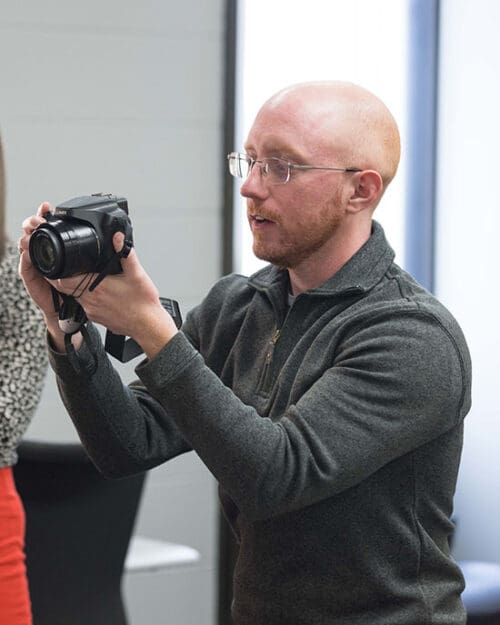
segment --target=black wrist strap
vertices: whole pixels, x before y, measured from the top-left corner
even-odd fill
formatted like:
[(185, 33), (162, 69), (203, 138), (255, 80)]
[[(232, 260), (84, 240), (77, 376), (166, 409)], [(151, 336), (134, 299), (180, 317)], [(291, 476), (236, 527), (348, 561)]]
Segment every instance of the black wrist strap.
[(93, 348), (88, 331), (85, 325), (82, 325), (79, 329), (79, 331), (82, 335), (83, 341), (92, 356), (92, 360), (84, 360), (75, 349), (72, 342), (71, 338), (74, 334), (65, 334), (64, 342), (68, 359), (73, 368), (77, 374), (82, 374), (89, 378), (93, 376), (97, 370), (98, 364), (98, 360), (97, 351)]
[[(98, 358), (96, 349), (93, 346), (86, 325), (88, 320), (84, 310), (78, 302), (76, 297), (64, 294), (58, 291), (51, 285), (52, 296), (55, 312), (57, 312), (60, 320), (71, 319), (74, 323), (74, 328), (65, 330), (64, 344), (69, 361), (76, 373), (85, 375), (91, 378), (95, 373), (98, 366)], [(132, 241), (126, 238), (123, 245), (122, 249), (109, 259), (104, 268), (89, 286), (89, 291), (93, 291), (97, 286), (106, 276), (110, 263), (116, 258), (127, 258), (133, 246)], [(72, 342), (71, 337), (78, 332), (82, 334), (83, 342), (87, 347), (93, 360), (84, 360), (75, 349)], [(78, 286), (74, 292), (78, 290)]]
[(109, 258), (105, 266), (102, 270), (89, 286), (89, 291), (91, 292), (99, 285), (102, 280), (106, 277), (109, 266), (115, 259), (123, 258), (127, 258), (131, 251), (133, 246), (132, 240), (125, 239), (122, 249)]
[[(87, 318), (82, 308), (73, 297), (61, 293), (51, 286), (52, 296), (55, 310), (59, 315), (60, 320), (66, 318), (66, 310), (72, 311), (70, 313), (77, 323), (74, 330), (70, 332), (65, 332), (64, 339), (64, 343), (69, 362), (77, 374), (83, 374), (89, 377), (93, 376), (97, 369), (98, 363), (97, 351), (93, 346), (86, 326)], [(83, 341), (92, 357), (92, 360), (84, 360), (75, 349), (71, 339), (72, 336), (79, 332), (82, 334)]]

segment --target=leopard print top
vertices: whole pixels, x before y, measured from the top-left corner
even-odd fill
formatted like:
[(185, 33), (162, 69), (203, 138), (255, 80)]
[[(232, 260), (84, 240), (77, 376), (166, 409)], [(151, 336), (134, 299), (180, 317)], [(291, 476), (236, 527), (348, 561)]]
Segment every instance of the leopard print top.
[(8, 241), (4, 256), (0, 263), (0, 467), (12, 466), (17, 460), (16, 447), (29, 424), (39, 400), (47, 368), (47, 351), (45, 337), (45, 325), (40, 313), (27, 294), (18, 273), (19, 252), (12, 243)]

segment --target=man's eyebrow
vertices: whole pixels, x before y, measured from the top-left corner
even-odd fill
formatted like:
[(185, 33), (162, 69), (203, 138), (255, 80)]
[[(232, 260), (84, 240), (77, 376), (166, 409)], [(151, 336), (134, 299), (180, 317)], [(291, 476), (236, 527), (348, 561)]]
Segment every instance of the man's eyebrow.
[[(302, 156), (298, 150), (290, 145), (279, 140), (271, 140), (273, 139), (265, 141), (263, 145), (263, 155), (268, 156), (274, 156), (293, 161), (303, 161), (308, 160)], [(246, 143), (244, 146), (245, 151), (250, 152), (255, 152), (255, 148), (253, 148), (251, 144)]]

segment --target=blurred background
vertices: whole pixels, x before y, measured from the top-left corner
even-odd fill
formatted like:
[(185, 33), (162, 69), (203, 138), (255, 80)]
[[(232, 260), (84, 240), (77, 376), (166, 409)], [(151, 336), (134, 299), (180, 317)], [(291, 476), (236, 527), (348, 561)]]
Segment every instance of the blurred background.
[[(499, 262), (500, 202), (495, 193), (496, 167), (500, 167), (500, 42), (497, 33), (500, 22), (500, 4), (495, 0), (342, 0), (218, 0), (67, 1), (3, 0), (0, 18), (0, 126), (6, 159), (8, 230), (14, 240), (20, 235), (20, 222), (45, 199), (55, 204), (72, 197), (103, 191), (127, 197), (139, 257), (164, 296), (178, 299), (184, 314), (198, 302), (218, 277), (231, 271), (251, 273), (260, 265), (251, 254), (244, 209), (226, 170), (226, 152), (240, 149), (258, 106), (277, 89), (301, 80), (347, 79), (371, 89), (387, 103), (400, 125), (403, 141), (401, 170), (376, 213), (397, 253), (397, 261), (436, 294), (460, 321), (470, 347), (474, 365), (473, 408), (467, 420), (463, 458), (456, 498), (455, 557), (500, 562), (500, 428), (498, 392), (500, 332), (497, 320), (500, 301), (496, 284)], [(131, 624), (221, 625), (226, 622), (232, 544), (224, 522), (220, 519), (215, 482), (193, 452), (149, 472), (136, 525), (139, 534), (194, 547), (202, 557), (190, 566), (125, 575), (124, 592)], [(49, 374), (42, 402), (26, 436), (33, 440), (64, 441), (76, 438)], [(126, 381), (133, 378), (135, 362), (117, 366)]]

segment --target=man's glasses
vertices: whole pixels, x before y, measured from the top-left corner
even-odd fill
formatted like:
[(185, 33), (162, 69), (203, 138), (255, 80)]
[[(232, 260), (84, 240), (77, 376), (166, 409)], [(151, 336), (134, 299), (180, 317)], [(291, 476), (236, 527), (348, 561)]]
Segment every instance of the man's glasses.
[(246, 179), (252, 170), (255, 164), (259, 165), (261, 170), (261, 174), (266, 177), (270, 184), (285, 184), (289, 182), (292, 170), (325, 170), (341, 172), (359, 172), (363, 170), (356, 168), (341, 168), (293, 164), (283, 159), (276, 157), (272, 157), (260, 159), (254, 159), (244, 153), (232, 152), (227, 155), (229, 170), (230, 174), (239, 178)]

